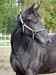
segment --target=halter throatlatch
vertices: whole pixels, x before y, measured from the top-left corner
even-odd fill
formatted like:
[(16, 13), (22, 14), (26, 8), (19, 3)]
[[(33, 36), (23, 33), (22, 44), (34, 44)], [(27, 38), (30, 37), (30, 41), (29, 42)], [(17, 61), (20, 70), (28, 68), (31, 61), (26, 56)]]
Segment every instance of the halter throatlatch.
[(34, 39), (35, 34), (41, 31), (45, 31), (47, 29), (36, 30), (38, 31), (34, 30), (28, 26), (24, 23), (22, 18), (20, 13), (20, 19), (22, 24), (23, 30), (23, 34), (24, 32), (24, 27), (25, 27), (31, 31), (33, 35), (32, 38)]

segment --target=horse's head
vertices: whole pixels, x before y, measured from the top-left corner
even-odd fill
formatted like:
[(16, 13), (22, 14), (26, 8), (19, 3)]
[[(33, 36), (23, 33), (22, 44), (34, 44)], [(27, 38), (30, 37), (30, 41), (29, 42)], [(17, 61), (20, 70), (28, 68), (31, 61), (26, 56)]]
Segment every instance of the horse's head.
[(22, 24), (23, 29), (23, 33), (27, 35), (32, 37), (33, 38), (34, 38), (39, 41), (42, 45), (46, 45), (45, 44), (49, 43), (50, 39), (47, 32), (42, 23), (40, 19), (40, 17), (38, 13), (38, 8), (40, 7), (37, 7), (34, 3), (32, 6), (25, 11), (20, 15), (20, 19)]

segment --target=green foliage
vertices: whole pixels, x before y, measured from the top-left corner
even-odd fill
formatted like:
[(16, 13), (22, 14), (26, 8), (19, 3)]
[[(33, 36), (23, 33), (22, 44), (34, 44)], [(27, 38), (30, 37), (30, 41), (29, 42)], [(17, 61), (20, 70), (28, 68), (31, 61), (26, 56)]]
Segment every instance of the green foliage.
[[(5, 31), (6, 31), (6, 33), (11, 33), (12, 28), (16, 20), (17, 15), (19, 14), (20, 10), (19, 10), (20, 9), (19, 7), (21, 6), (18, 7), (16, 6), (16, 0), (0, 0), (0, 31), (2, 31), (3, 33), (5, 33)], [(39, 5), (40, 4), (39, 14), (40, 13), (42, 20), (42, 21), (44, 24), (46, 28), (46, 29), (50, 30), (49, 29), (56, 30), (56, 0), (36, 0), (36, 3)], [(22, 10), (24, 10), (29, 7), (35, 2), (35, 0), (18, 0), (18, 4), (21, 2), (22, 3)], [(5, 30), (6, 27), (6, 30)], [(19, 8), (19, 9), (18, 9)]]
[(14, 0), (0, 0), (0, 29), (4, 34), (5, 32), (5, 27), (6, 29), (6, 33), (10, 33), (13, 25), (14, 25), (18, 11), (17, 7), (16, 6), (16, 1)]
[(50, 30), (48, 29), (56, 30), (56, 0), (40, 0), (40, 2), (41, 6), (39, 12), (40, 10), (40, 14), (42, 18), (42, 21), (44, 21), (44, 24), (46, 28), (46, 29)]

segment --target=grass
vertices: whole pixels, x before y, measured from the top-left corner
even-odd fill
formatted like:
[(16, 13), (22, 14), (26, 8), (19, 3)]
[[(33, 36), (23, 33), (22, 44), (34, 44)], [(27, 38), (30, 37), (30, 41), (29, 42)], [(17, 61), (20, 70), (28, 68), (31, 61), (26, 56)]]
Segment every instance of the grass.
[(1, 38), (0, 36), (0, 46), (6, 46), (4, 45), (9, 46), (10, 46), (9, 40), (10, 40), (9, 36), (6, 36), (6, 44), (5, 41), (5, 37), (4, 34)]
[[(0, 46), (5, 46), (5, 43), (4, 42), (0, 42)], [(8, 42), (6, 42), (6, 46), (10, 46), (10, 43)]]

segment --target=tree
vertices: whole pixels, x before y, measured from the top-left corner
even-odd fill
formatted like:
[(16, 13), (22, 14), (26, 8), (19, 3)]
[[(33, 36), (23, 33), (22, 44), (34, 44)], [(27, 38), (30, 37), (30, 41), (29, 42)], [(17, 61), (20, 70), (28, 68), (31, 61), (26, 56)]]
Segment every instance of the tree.
[[(14, 0), (0, 0), (0, 21), (1, 19), (0, 24), (0, 30), (4, 33), (5, 31), (5, 27), (6, 29), (6, 33), (10, 33), (13, 25), (15, 22), (17, 13), (19, 13), (17, 8), (16, 5), (16, 1)], [(3, 30), (1, 30), (1, 29), (2, 29)]]
[(37, 0), (40, 5), (41, 3), (40, 7), (40, 11), (39, 9), (40, 13), (41, 17), (42, 17), (42, 21), (44, 21), (44, 24), (47, 30), (52, 29), (52, 30), (56, 30), (56, 0), (38, 0), (40, 1)]

